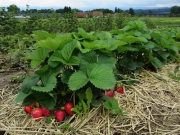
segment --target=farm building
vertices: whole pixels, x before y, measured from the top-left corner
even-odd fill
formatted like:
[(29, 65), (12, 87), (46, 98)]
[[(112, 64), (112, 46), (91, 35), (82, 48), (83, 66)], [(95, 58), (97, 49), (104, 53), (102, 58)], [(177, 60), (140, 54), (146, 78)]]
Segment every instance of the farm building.
[(100, 16), (103, 16), (103, 12), (101, 11), (93, 11), (89, 14), (94, 17)]
[(76, 14), (78, 18), (84, 18), (88, 16), (87, 12), (77, 12), (77, 14)]

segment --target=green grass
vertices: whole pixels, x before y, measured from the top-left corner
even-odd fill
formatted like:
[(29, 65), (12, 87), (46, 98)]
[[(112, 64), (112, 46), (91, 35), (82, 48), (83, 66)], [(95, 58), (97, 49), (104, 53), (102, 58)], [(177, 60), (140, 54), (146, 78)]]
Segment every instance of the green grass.
[(153, 25), (154, 23), (156, 27), (159, 28), (167, 28), (180, 27), (180, 17), (142, 17), (138, 19), (142, 20), (146, 18), (150, 19), (151, 22), (152, 20)]

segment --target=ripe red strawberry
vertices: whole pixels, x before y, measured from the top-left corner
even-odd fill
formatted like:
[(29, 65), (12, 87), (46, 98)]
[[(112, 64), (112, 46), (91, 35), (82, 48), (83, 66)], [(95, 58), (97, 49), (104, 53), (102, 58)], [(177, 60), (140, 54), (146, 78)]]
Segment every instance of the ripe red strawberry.
[(30, 114), (31, 114), (31, 110), (32, 112), (31, 107), (27, 106), (24, 107), (25, 112), (29, 113)]
[(35, 102), (30, 105), (28, 106), (32, 109), (36, 104), (36, 102)]
[(121, 94), (124, 94), (124, 90), (122, 86), (117, 88), (116, 89), (115, 91)]
[(42, 115), (48, 117), (51, 115), (51, 111), (43, 107), (41, 108), (42, 110)]
[(65, 110), (67, 114), (72, 115), (73, 115), (74, 112), (71, 110), (74, 106), (72, 102), (67, 102), (65, 105)]
[(54, 112), (56, 119), (56, 120), (60, 122), (63, 121), (66, 115), (65, 111), (61, 110), (58, 110)]
[(40, 120), (42, 116), (42, 109), (41, 108), (37, 108), (31, 111), (31, 113), (32, 117), (38, 119), (36, 120)]
[(114, 96), (114, 94), (111, 90), (107, 90), (106, 93), (107, 96), (111, 98), (115, 97)]

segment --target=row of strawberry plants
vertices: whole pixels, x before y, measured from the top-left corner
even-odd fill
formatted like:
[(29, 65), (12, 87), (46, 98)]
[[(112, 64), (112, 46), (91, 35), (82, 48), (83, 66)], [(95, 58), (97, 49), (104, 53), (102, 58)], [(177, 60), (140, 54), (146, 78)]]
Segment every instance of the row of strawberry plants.
[[(88, 33), (80, 27), (77, 32), (74, 32), (66, 34), (54, 34), (43, 31), (35, 31), (33, 35), (37, 42), (33, 46), (33, 51), (26, 56), (24, 60), (30, 60), (31, 67), (35, 70), (34, 74), (26, 78), (23, 82), (19, 93), (14, 103), (22, 102), (24, 106), (28, 106), (34, 102), (38, 102), (41, 106), (50, 110), (58, 110), (68, 102), (73, 102), (74, 104), (73, 111), (82, 117), (82, 112), (85, 114), (89, 112), (92, 107), (102, 105), (113, 114), (124, 114), (118, 103), (114, 98), (114, 90), (123, 93), (122, 86), (122, 80), (126, 80), (122, 76), (133, 78), (133, 73), (138, 73), (143, 68), (154, 70), (160, 68), (169, 61), (175, 61), (179, 59), (178, 55), (180, 48), (180, 43), (178, 42), (179, 36), (178, 32), (174, 33), (171, 31), (167, 31), (149, 30), (143, 21), (130, 21), (124, 28), (107, 32), (108, 31), (92, 32)], [(136, 81), (128, 80), (123, 83), (132, 84)]]
[(18, 34), (16, 33), (27, 34), (32, 34), (33, 31), (39, 30), (43, 30), (52, 33), (62, 32), (65, 33), (77, 31), (78, 27), (80, 27), (84, 29), (89, 32), (92, 31), (111, 30), (115, 28), (122, 28), (127, 21), (136, 19), (135, 17), (125, 16), (125, 14), (121, 13), (120, 15), (120, 13), (115, 16), (99, 17), (89, 18), (91, 17), (85, 18), (77, 18), (75, 14), (76, 13), (69, 13), (64, 15), (64, 17), (59, 16), (61, 14), (51, 13), (49, 17), (47, 19), (47, 16), (39, 13), (37, 13), (28, 18), (21, 19), (15, 18), (15, 15), (8, 13), (2, 15), (5, 17), (0, 16), (0, 36), (13, 35)]

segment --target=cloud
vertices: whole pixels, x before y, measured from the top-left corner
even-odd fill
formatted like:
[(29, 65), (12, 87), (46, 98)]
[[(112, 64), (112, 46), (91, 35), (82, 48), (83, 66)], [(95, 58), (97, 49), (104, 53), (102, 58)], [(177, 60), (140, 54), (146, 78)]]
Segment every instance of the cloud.
[(2, 0), (0, 0), (0, 6), (4, 6), (6, 7), (12, 4), (14, 4), (18, 6), (19, 7), (26, 7), (27, 3), (30, 7), (48, 7), (50, 8), (57, 7), (61, 8), (65, 6), (69, 6), (73, 8), (88, 8), (92, 9), (97, 8), (107, 8), (114, 9), (115, 7), (122, 8), (128, 8), (133, 7), (131, 8), (146, 7), (165, 7), (163, 6), (170, 7), (175, 5), (179, 5), (180, 7), (180, 0), (150, 0), (152, 1), (146, 0), (6, 0), (6, 2), (5, 2)]

